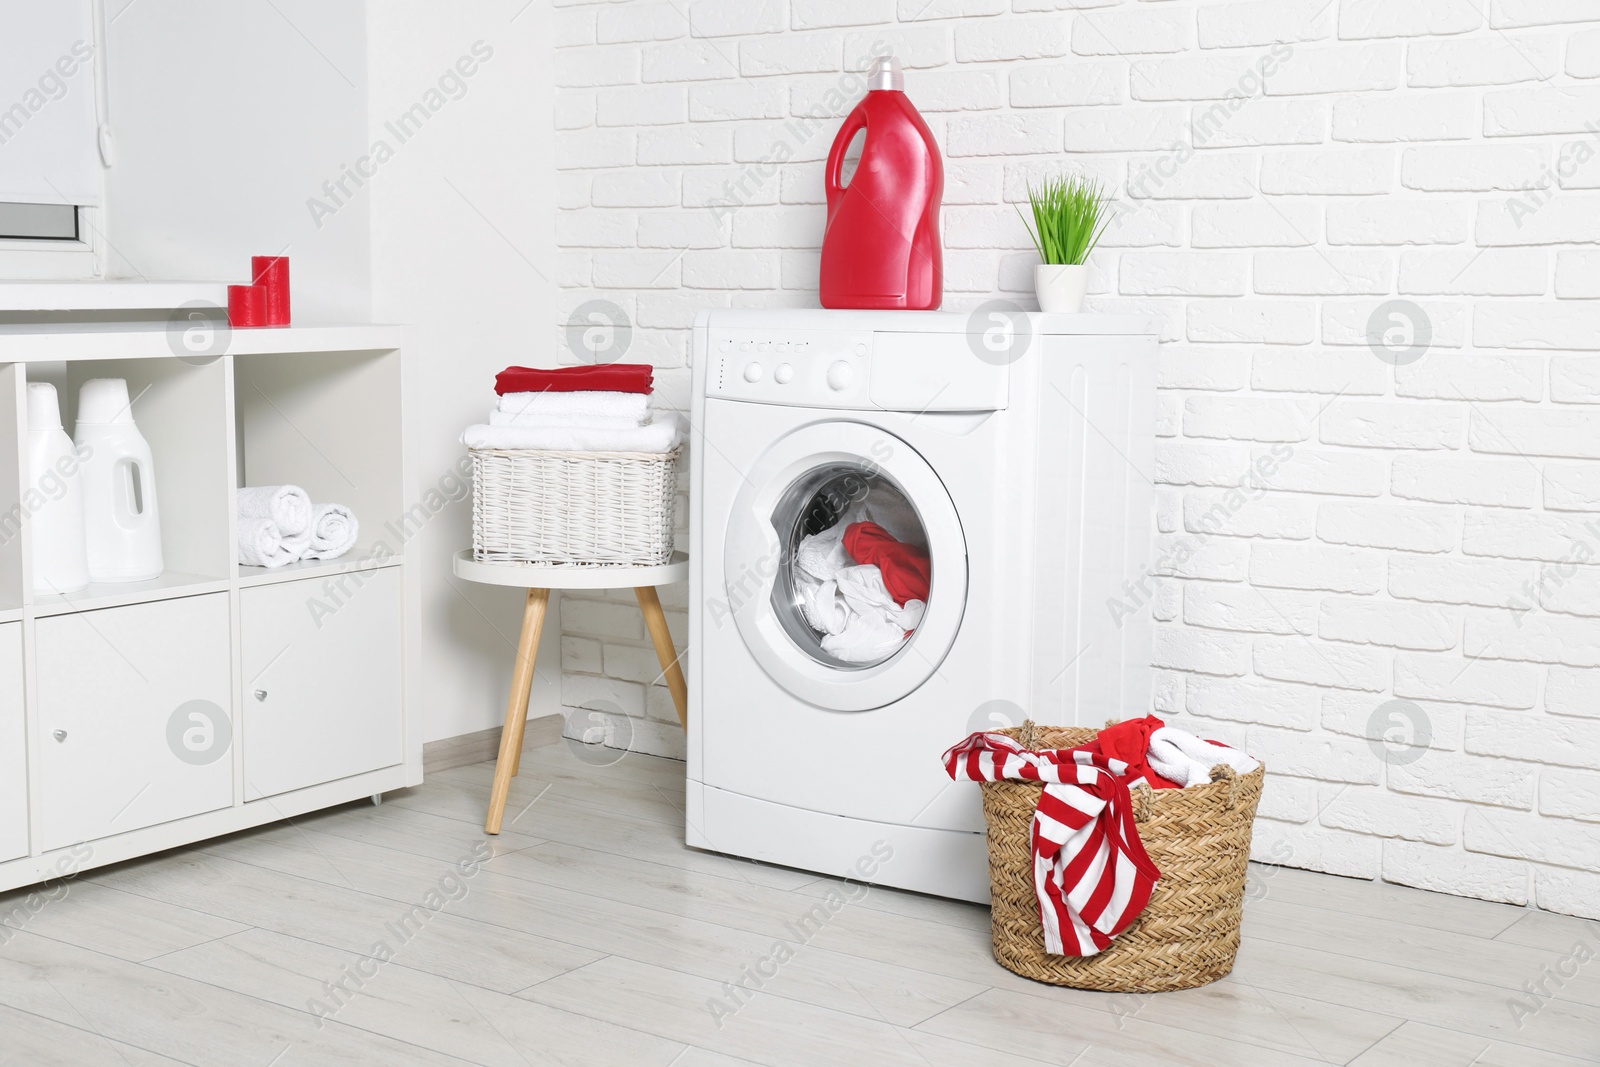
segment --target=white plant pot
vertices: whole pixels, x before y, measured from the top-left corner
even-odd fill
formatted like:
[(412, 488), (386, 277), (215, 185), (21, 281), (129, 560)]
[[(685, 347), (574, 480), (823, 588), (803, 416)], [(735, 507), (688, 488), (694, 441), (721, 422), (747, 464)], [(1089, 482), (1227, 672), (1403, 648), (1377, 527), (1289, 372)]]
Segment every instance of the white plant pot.
[(1041, 264), (1035, 266), (1034, 276), (1035, 288), (1041, 311), (1046, 312), (1076, 313), (1081, 311), (1088, 284), (1089, 268), (1085, 265), (1063, 265)]

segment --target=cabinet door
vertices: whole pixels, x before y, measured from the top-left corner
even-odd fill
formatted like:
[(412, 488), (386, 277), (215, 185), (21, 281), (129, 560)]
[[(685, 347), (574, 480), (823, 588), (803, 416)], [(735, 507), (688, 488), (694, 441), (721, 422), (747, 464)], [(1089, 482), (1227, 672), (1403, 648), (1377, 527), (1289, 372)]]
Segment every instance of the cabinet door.
[(43, 618), (36, 625), (42, 846), (48, 850), (222, 808), (232, 804), (232, 687), (227, 594), (220, 593)]
[(0, 625), (0, 861), (24, 856), (29, 852), (28, 802), (21, 638), (21, 623)]
[(245, 589), (241, 594), (245, 799), (253, 800), (398, 764), (403, 760), (403, 596), (400, 570), (391, 568), (321, 580), (313, 579)]

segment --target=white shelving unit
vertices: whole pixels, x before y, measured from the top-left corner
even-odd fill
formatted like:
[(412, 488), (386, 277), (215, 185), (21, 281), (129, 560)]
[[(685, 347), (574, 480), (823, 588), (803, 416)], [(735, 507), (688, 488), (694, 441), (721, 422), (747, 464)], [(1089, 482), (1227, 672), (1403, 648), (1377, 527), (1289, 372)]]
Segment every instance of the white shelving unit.
[[(401, 330), (392, 326), (334, 326), (233, 331), (220, 357), (176, 356), (166, 322), (6, 322), (0, 319), (0, 891), (420, 783), (422, 740), (415, 691), (418, 589), (416, 569), (389, 529), (414, 501), (401, 429)], [(152, 447), (167, 571), (151, 582), (94, 585), (69, 595), (33, 595), (26, 446), (26, 383), (55, 383), (67, 428), (74, 426), (77, 386), (93, 376), (127, 379), (136, 423)], [(302, 485), (315, 500), (346, 503), (361, 522), (361, 539), (348, 556), (267, 570), (236, 564), (235, 488), (285, 482)], [(167, 291), (79, 293), (77, 306), (154, 308), (194, 296), (193, 285)], [(71, 301), (12, 291), (0, 304), (49, 309)]]

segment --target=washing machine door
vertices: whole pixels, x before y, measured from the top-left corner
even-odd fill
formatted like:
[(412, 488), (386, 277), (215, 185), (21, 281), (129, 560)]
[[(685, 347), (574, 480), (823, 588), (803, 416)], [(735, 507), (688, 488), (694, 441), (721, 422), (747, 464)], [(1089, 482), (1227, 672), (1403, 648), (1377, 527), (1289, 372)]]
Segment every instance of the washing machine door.
[[(839, 711), (867, 711), (900, 700), (935, 675), (954, 642), (964, 615), (968, 578), (966, 546), (956, 509), (938, 475), (908, 443), (882, 428), (854, 422), (836, 421), (805, 426), (777, 440), (753, 465), (734, 503), (725, 548), (725, 592), (744, 643), (765, 672), (789, 693), (817, 707)], [(882, 531), (858, 527), (856, 523), (875, 523)]]

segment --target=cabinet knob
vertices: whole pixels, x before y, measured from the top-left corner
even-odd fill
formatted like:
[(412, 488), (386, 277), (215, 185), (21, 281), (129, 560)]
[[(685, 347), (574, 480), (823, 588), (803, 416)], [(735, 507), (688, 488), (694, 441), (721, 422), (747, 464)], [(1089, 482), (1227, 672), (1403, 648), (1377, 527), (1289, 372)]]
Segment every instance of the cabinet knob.
[(263, 689), (256, 689), (253, 694), (258, 701), (265, 701), (268, 695), (267, 691)]
[(58, 743), (64, 742), (67, 738), (68, 735), (66, 730), (61, 729), (57, 729), (53, 731), (52, 735)]

